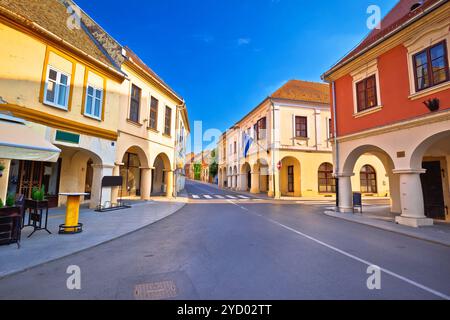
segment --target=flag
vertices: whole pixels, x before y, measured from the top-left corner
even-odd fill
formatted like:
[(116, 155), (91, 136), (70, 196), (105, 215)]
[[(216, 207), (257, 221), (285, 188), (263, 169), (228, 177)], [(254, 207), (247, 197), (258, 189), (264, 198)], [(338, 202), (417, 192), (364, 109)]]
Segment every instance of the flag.
[(245, 159), (248, 155), (248, 153), (254, 141), (252, 137), (246, 133), (244, 132), (244, 157)]

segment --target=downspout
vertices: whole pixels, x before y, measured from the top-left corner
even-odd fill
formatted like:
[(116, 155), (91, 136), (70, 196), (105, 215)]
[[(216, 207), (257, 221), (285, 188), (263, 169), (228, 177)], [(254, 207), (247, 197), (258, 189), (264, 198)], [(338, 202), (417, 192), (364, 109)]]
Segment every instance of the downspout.
[(178, 188), (177, 182), (178, 180), (177, 177), (177, 151), (179, 143), (179, 134), (182, 132), (179, 132), (179, 114), (185, 107), (185, 103), (183, 102), (184, 103), (180, 106), (176, 105), (176, 113), (175, 134), (175, 138), (174, 159), (174, 165), (173, 184), (174, 188), (173, 195), (176, 199), (178, 194), (177, 188)]
[(272, 135), (271, 133), (272, 140), (271, 142), (272, 146), (271, 150), (272, 156), (272, 183), (273, 187), (274, 199), (276, 198), (276, 181), (275, 176), (276, 172), (275, 170), (277, 169), (275, 163), (275, 151), (274, 153), (275, 145), (275, 106), (272, 100), (271, 99), (272, 115)]
[(340, 164), (339, 161), (339, 148), (337, 130), (337, 115), (336, 100), (335, 81), (332, 81), (332, 98), (333, 120), (333, 132), (334, 138), (333, 136), (334, 141), (335, 157), (334, 164), (335, 162), (335, 168), (336, 192), (336, 210), (338, 210), (339, 206), (339, 178), (338, 176)]

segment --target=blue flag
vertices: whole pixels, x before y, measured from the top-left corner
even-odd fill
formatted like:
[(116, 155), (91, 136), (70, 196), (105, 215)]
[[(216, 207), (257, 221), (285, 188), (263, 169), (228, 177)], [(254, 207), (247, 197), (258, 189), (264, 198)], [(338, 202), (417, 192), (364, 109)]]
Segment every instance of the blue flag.
[(248, 153), (254, 141), (252, 137), (251, 136), (244, 132), (244, 157), (245, 159), (248, 155)]

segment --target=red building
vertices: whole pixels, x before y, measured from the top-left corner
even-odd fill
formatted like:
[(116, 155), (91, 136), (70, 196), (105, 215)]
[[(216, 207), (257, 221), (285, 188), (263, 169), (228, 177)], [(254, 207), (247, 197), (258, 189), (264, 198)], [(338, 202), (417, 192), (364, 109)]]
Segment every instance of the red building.
[[(353, 209), (351, 179), (355, 163), (360, 156), (367, 153), (378, 156), (388, 172), (392, 212), (400, 214), (397, 218), (398, 223), (417, 227), (432, 224), (434, 219), (449, 220), (450, 192), (450, 72), (449, 65), (450, 57), (448, 48), (450, 44), (450, 0), (401, 0), (382, 21), (380, 29), (375, 29), (351, 52), (323, 75), (323, 79), (332, 84), (331, 88), (334, 132), (335, 175), (339, 180), (339, 210), (345, 212)], [(375, 183), (370, 175), (376, 180), (376, 172), (368, 174), (367, 184)]]

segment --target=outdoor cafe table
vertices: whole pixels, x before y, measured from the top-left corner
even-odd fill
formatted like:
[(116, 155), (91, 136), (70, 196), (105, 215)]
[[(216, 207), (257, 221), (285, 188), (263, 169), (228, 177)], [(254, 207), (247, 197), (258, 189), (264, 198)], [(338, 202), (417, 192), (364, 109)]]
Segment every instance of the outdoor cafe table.
[(58, 195), (67, 197), (67, 203), (65, 224), (61, 225), (60, 226), (59, 234), (74, 234), (81, 233), (83, 225), (79, 223), (79, 217), (80, 201), (82, 196), (86, 196), (90, 194), (84, 193), (61, 193)]

